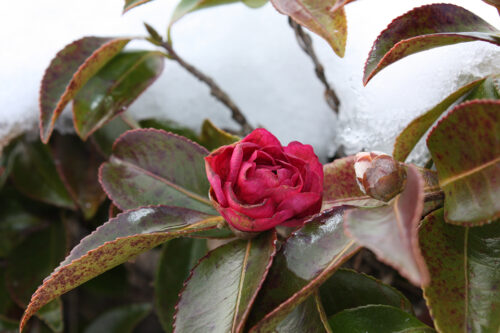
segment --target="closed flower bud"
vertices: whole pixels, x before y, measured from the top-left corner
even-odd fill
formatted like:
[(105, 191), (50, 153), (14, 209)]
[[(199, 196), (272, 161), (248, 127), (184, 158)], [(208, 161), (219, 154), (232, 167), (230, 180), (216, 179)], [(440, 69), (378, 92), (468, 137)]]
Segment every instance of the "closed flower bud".
[(402, 165), (387, 154), (375, 152), (364, 152), (356, 154), (356, 161), (354, 165), (356, 175), (356, 179), (361, 190), (366, 194), (378, 200), (387, 202), (401, 192), (405, 186), (406, 178), (406, 170)]

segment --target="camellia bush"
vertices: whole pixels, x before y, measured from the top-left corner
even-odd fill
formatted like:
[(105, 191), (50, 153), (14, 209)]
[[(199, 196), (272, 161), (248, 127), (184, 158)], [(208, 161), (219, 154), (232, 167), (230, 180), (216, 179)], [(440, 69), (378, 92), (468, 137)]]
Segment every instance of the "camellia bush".
[[(137, 331), (207, 332), (500, 332), (500, 73), (491, 73), (462, 87), (407, 125), (397, 138), (392, 156), (377, 152), (362, 152), (321, 165), (311, 146), (294, 141), (285, 146), (268, 130), (250, 126), (239, 108), (216, 82), (177, 54), (169, 34), (173, 24), (191, 11), (234, 1), (182, 0), (175, 10), (165, 37), (146, 24), (151, 50), (125, 50), (132, 38), (84, 37), (63, 48), (52, 60), (40, 84), (40, 141), (27, 134), (14, 140), (2, 153), (0, 175), (0, 332), (130, 332), (138, 326)], [(500, 45), (500, 31), (466, 9), (446, 3), (421, 6), (393, 20), (374, 42), (364, 69), (365, 85), (382, 69), (406, 56), (440, 46), (477, 40)], [(159, 77), (166, 61), (173, 60), (210, 87), (212, 95), (226, 106), (242, 131), (229, 134), (206, 119), (199, 132), (166, 120), (150, 119), (135, 121), (123, 111)], [(304, 50), (314, 59), (319, 79), (327, 83), (303, 26), (324, 38), (339, 57), (344, 55), (347, 27), (343, 6), (352, 1), (271, 0), (276, 10), (288, 16)], [(416, 145), (424, 136), (431, 158), (424, 166), (404, 163)], [(71, 101), (75, 134), (54, 132), (57, 119)], [(364, 273), (362, 262), (373, 253), (375, 257), (369, 260), (381, 272), (393, 272), (389, 281), (383, 273), (373, 277)], [(328, 103), (336, 110), (338, 98), (326, 83)], [(126, 0), (125, 12), (149, 1)], [(250, 7), (260, 7), (263, 0), (242, 0)], [(144, 262), (150, 263), (155, 276), (150, 276)], [(500, 9), (499, 1), (486, 1)]]

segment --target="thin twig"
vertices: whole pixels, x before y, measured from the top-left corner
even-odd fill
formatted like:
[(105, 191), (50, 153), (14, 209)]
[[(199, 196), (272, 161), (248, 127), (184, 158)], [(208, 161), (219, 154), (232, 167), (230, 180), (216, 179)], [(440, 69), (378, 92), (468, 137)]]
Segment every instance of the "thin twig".
[(332, 110), (336, 113), (338, 112), (340, 101), (337, 95), (328, 82), (325, 75), (324, 68), (317, 57), (314, 50), (311, 37), (304, 31), (301, 25), (297, 23), (290, 17), (288, 19), (290, 25), (294, 31), (297, 40), (299, 45), (304, 52), (310, 57), (314, 65), (316, 75), (325, 87), (325, 91), (324, 96), (327, 103)]
[(214, 80), (200, 71), (192, 65), (188, 63), (179, 56), (168, 42), (162, 41), (161, 45), (167, 52), (170, 57), (177, 62), (184, 68), (198, 79), (206, 84), (210, 87), (211, 93), (215, 98), (225, 105), (231, 110), (232, 118), (235, 121), (241, 126), (241, 131), (244, 136), (249, 133), (254, 129), (248, 122), (246, 118), (238, 107), (227, 94), (218, 86)]

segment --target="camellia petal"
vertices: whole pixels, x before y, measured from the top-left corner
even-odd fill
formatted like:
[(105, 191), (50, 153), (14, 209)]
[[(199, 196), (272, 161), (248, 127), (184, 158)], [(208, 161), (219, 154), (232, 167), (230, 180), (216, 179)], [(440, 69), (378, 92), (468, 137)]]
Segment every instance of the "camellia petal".
[(310, 145), (304, 145), (298, 142), (291, 142), (288, 147), (283, 147), (273, 134), (264, 129), (257, 129), (240, 141), (227, 146), (222, 146), (205, 158), (208, 179), (211, 185), (210, 196), (214, 206), (234, 229), (246, 232), (257, 232), (271, 229), (278, 225), (298, 226), (308, 217), (318, 212), (321, 208), (323, 188), (323, 168)]

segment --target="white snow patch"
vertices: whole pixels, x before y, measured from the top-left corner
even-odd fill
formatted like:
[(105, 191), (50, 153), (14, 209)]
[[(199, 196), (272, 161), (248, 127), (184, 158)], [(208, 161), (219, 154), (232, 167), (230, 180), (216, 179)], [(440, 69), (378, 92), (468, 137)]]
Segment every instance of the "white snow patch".
[[(189, 14), (173, 27), (174, 46), (180, 55), (213, 78), (226, 90), (254, 126), (266, 126), (284, 143), (295, 140), (313, 145), (323, 161), (341, 144), (348, 154), (363, 150), (379, 150), (390, 154), (395, 136), (414, 117), (424, 112), (457, 88), (471, 80), (500, 69), (499, 48), (487, 43), (475, 42), (440, 48), (408, 57), (381, 72), (364, 88), (361, 80), (364, 63), (373, 42), (380, 32), (396, 17), (416, 6), (431, 2), (427, 1), (395, 0), (375, 1), (359, 0), (347, 6), (349, 35), (345, 59), (339, 59), (322, 39), (314, 37), (315, 48), (326, 69), (327, 76), (341, 99), (340, 118), (336, 117), (323, 100), (323, 87), (315, 77), (310, 59), (300, 50), (285, 17), (276, 12), (270, 4), (254, 11), (240, 3), (208, 9)], [(163, 33), (176, 1), (157, 0), (137, 8), (122, 16), (123, 0), (105, 1), (47, 0), (41, 1), (10, 1), (5, 3), (0, 15), (0, 41), (3, 46), (0, 50), (0, 71), (2, 78), (0, 93), (0, 138), (34, 127), (38, 120), (38, 89), (43, 73), (53, 56), (65, 45), (85, 35), (111, 36), (144, 35), (142, 22), (146, 21)], [(175, 63), (167, 61), (163, 76), (131, 106), (130, 111), (139, 118), (156, 116), (169, 118), (198, 129), (204, 118), (211, 118), (217, 126), (236, 128), (228, 110), (210, 95), (208, 89)], [(462, 4), (497, 27), (500, 21), (496, 9), (479, 1)], [(131, 47), (145, 47), (134, 42)]]

